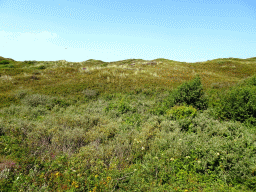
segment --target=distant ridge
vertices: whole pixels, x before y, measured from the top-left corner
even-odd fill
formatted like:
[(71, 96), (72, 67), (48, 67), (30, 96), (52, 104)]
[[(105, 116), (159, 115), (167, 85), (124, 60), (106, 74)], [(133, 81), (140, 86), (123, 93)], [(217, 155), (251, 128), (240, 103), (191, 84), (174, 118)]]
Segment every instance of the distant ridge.
[(0, 61), (5, 60), (7, 60), (16, 61), (10, 58), (5, 58), (1, 56), (0, 57)]
[[(211, 61), (220, 60), (232, 59), (237, 60), (256, 60), (256, 57), (246, 58), (247, 59), (236, 58), (230, 57), (228, 58), (218, 58), (210, 60), (204, 61), (202, 62), (207, 62)], [(5, 60), (15, 61), (15, 60), (11, 58), (7, 58), (0, 56), (0, 61)], [(173, 60), (161, 58), (156, 59), (154, 60), (160, 60), (175, 61)], [(91, 61), (95, 59), (90, 59), (86, 61)], [(97, 61), (103, 62), (104, 61), (98, 60), (94, 60)], [(142, 59), (134, 59), (137, 60), (144, 60)], [(188, 63), (195, 63), (193, 62), (185, 62)], [(201, 62), (194, 62), (197, 63), (203, 63)], [(181, 61), (177, 61), (175, 62), (179, 62)], [(120, 61), (122, 61), (121, 59)], [(124, 59), (123, 61), (125, 61)]]

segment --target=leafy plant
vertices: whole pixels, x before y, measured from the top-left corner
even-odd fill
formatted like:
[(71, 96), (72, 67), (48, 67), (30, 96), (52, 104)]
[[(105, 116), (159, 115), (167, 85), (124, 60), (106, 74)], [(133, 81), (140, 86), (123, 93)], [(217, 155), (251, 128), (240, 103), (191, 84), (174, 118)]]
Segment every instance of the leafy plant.
[(171, 107), (173, 108), (167, 111), (167, 116), (171, 116), (172, 117), (176, 120), (179, 119), (183, 119), (189, 117), (195, 118), (194, 117), (196, 116), (197, 112), (197, 111), (194, 107), (190, 106), (186, 106), (185, 104), (185, 102), (183, 106), (177, 106)]
[(200, 80), (200, 76), (199, 78), (198, 74), (194, 80), (190, 82), (186, 82), (180, 86), (175, 90), (172, 92), (172, 96), (174, 99), (174, 103), (184, 103), (184, 102), (188, 105), (192, 105), (192, 106), (201, 110), (207, 109), (208, 105), (208, 100), (204, 95), (202, 85)]
[(242, 87), (240, 87), (232, 88), (230, 92), (227, 93), (227, 95), (223, 96), (221, 100), (220, 101), (221, 105), (216, 109), (217, 113), (222, 114), (222, 118), (223, 117), (230, 119), (239, 121), (243, 123), (244, 122), (248, 119), (252, 118), (250, 117), (256, 118), (256, 104), (255, 106), (256, 100), (256, 87), (249, 86)]
[(11, 62), (7, 60), (2, 60), (1, 62), (0, 60), (0, 64), (9, 64)]

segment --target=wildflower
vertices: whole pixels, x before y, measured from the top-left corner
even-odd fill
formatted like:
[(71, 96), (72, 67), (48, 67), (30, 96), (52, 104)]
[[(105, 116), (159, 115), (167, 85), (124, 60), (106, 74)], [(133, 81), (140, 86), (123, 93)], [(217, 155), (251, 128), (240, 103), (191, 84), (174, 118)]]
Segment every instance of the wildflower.
[(95, 175), (95, 178), (99, 177), (97, 176), (99, 175)]
[(146, 148), (142, 147), (142, 151), (143, 150)]
[(187, 159), (191, 157), (190, 156), (186, 156)]
[(111, 180), (111, 177), (107, 177), (107, 180)]
[(221, 154), (217, 153), (218, 156)]
[(169, 159), (172, 161), (175, 159), (173, 158)]

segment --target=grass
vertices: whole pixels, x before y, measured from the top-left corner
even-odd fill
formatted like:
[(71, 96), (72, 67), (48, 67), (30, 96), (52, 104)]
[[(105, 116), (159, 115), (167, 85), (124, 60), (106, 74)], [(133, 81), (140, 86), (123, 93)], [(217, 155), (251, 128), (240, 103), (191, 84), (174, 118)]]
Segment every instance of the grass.
[(105, 62), (98, 60), (88, 60), (83, 62), (51, 61), (16, 61), (0, 56), (0, 191), (153, 191), (180, 191), (184, 192), (199, 191), (256, 191), (256, 139), (255, 135), (256, 119), (256, 58), (243, 59), (231, 58), (217, 59), (205, 62), (189, 63), (160, 59), (149, 61), (134, 59), (112, 62)]

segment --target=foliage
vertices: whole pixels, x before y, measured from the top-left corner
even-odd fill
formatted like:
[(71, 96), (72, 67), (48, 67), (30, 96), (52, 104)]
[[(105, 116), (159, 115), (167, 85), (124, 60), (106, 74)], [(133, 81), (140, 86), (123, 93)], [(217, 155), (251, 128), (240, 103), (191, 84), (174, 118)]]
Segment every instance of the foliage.
[(197, 75), (195, 79), (193, 81), (186, 83), (188, 82), (186, 82), (180, 86), (172, 93), (172, 97), (174, 98), (174, 103), (181, 103), (185, 102), (187, 105), (191, 105), (194, 107), (199, 109), (200, 110), (205, 110), (208, 106), (208, 102), (206, 97), (204, 97), (203, 89), (201, 84), (200, 77)]
[(1, 62), (0, 60), (0, 65), (3, 64), (9, 64), (11, 62), (7, 60), (2, 60)]
[(191, 106), (187, 107), (188, 106), (174, 106), (174, 107), (167, 111), (167, 115), (170, 116), (171, 114), (172, 118), (173, 116), (175, 120), (190, 117), (194, 118), (196, 116), (197, 110)]
[[(255, 99), (255, 77), (246, 78), (256, 72), (254, 59), (222, 59), (193, 64), (160, 59), (154, 61), (154, 65), (148, 65), (148, 61), (134, 59), (107, 63), (97, 60), (90, 60), (73, 65), (68, 62), (40, 62), (43, 66), (47, 66), (47, 70), (40, 70), (36, 67), (29, 67), (37, 61), (21, 62), (12, 61), (16, 68), (9, 68), (3, 65), (0, 69), (1, 76), (0, 82), (0, 191), (188, 191), (255, 191), (255, 178), (256, 174), (255, 159)], [(31, 80), (31, 75), (38, 75), (38, 81)], [(85, 68), (89, 73), (81, 72), (80, 68)], [(134, 70), (125, 69), (132, 64)], [(233, 89), (227, 89), (233, 84)], [(238, 79), (244, 79), (238, 83)], [(105, 66), (99, 68), (94, 66)]]
[(29, 61), (25, 60), (24, 63), (28, 64), (32, 65), (30, 64), (35, 64), (37, 62), (35, 60), (31, 61)]
[(242, 87), (238, 86), (240, 87), (235, 87), (231, 89), (229, 93), (223, 97), (220, 101), (220, 105), (216, 110), (218, 114), (221, 114), (222, 118), (226, 118), (242, 122), (248, 121), (251, 117), (256, 118), (256, 86), (246, 86)]

